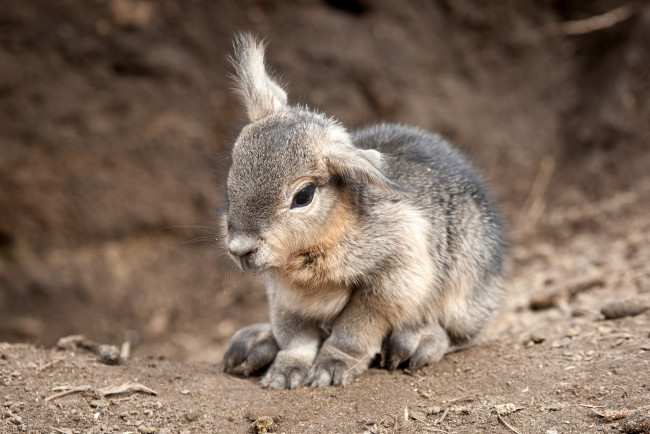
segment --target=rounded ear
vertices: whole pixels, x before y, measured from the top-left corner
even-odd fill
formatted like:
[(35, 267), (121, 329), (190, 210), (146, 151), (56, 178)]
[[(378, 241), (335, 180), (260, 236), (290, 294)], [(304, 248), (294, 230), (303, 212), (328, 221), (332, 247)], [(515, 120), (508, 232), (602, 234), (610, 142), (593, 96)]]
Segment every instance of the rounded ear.
[(287, 93), (267, 73), (264, 63), (264, 53), (266, 44), (249, 33), (240, 33), (234, 37), (234, 52), (229, 59), (236, 71), (235, 79), (237, 83), (237, 89), (243, 100), (246, 107), (249, 119), (252, 122), (284, 109), (287, 105)]
[(333, 173), (340, 175), (345, 180), (355, 179), (362, 182), (379, 186), (387, 190), (398, 191), (403, 191), (403, 188), (396, 182), (385, 176), (380, 170), (381, 166), (382, 154), (375, 150), (363, 150), (350, 145), (346, 146), (336, 147), (331, 148), (329, 153), (325, 155), (325, 159), (328, 169)]

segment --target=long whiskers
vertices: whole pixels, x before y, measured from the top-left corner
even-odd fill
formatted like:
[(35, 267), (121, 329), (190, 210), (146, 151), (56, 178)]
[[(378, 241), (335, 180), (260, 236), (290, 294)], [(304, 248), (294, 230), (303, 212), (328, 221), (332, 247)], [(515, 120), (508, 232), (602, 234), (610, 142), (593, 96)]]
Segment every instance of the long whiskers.
[(201, 237), (190, 240), (184, 241), (180, 243), (181, 245), (186, 244), (190, 244), (202, 242), (214, 242), (218, 240), (213, 236), (207, 236), (205, 237)]

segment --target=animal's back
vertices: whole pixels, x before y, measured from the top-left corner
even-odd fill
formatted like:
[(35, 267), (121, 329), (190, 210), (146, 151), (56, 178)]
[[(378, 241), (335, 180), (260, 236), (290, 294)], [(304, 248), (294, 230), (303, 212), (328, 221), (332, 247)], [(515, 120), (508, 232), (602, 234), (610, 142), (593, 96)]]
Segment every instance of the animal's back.
[(450, 194), (457, 194), (474, 189), (479, 191), (483, 190), (480, 182), (469, 164), (462, 155), (440, 136), (414, 127), (398, 124), (380, 124), (358, 130), (353, 133), (353, 138), (356, 146), (365, 149), (375, 149), (381, 152), (385, 158), (383, 169), (387, 172), (388, 176), (402, 184), (405, 189), (417, 193), (428, 193), (444, 192)]
[[(456, 297), (453, 303), (464, 305), (470, 301), (480, 300), (479, 305), (470, 310), (484, 310), (491, 311), (496, 307), (499, 297), (482, 286), (492, 286), (491, 278), (500, 274), (503, 264), (504, 236), (500, 217), (496, 207), (485, 189), (482, 182), (462, 154), (440, 136), (413, 127), (396, 124), (381, 124), (356, 131), (353, 136), (356, 146), (366, 149), (376, 149), (383, 154), (382, 168), (390, 178), (398, 182), (404, 189), (409, 202), (427, 216), (431, 225), (429, 240), (432, 258), (438, 265), (440, 272), (447, 276), (446, 281), (450, 283), (468, 281), (467, 292), (476, 292), (475, 296), (462, 301)], [(450, 291), (460, 293), (457, 289)]]
[(381, 124), (357, 130), (353, 134), (353, 139), (357, 147), (364, 149), (376, 149), (384, 155), (383, 169), (390, 178), (398, 182), (406, 191), (411, 193), (420, 207), (428, 208), (432, 206), (438, 208), (454, 196), (470, 196), (488, 214), (498, 221), (495, 207), (475, 171), (463, 156), (442, 137), (414, 127), (398, 124)]

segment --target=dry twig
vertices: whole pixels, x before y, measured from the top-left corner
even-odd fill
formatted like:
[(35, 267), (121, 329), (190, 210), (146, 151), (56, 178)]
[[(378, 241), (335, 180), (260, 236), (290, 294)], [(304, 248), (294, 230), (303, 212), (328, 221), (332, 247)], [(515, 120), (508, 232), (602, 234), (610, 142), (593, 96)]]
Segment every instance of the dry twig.
[(64, 360), (64, 358), (58, 358), (40, 367), (39, 370), (41, 372), (46, 369)]
[(622, 410), (604, 409), (600, 410), (592, 409), (593, 412), (599, 416), (603, 417), (605, 421), (609, 422), (614, 420), (618, 420), (626, 418), (629, 414), (633, 412), (633, 410)]
[(45, 401), (49, 401), (55, 399), (71, 394), (76, 393), (92, 391), (94, 393), (104, 397), (128, 393), (140, 392), (152, 395), (157, 395), (157, 392), (139, 383), (134, 383), (128, 382), (118, 386), (112, 386), (95, 391), (90, 385), (86, 385), (74, 387), (66, 386), (58, 386), (53, 388), (54, 391), (61, 390), (61, 392), (45, 398)]
[(545, 206), (544, 196), (547, 190), (554, 171), (556, 166), (556, 160), (551, 156), (548, 155), (543, 157), (539, 164), (539, 168), (531, 186), (528, 194), (523, 206), (524, 211), (522, 215), (526, 216), (525, 223), (528, 227), (532, 227), (538, 221), (544, 210)]
[(99, 390), (99, 393), (104, 396), (109, 396), (122, 394), (126, 393), (141, 392), (146, 393), (152, 395), (157, 395), (157, 392), (139, 383), (134, 383), (128, 382), (118, 386), (112, 386)]
[(498, 410), (496, 410), (496, 413), (499, 421), (505, 425), (508, 428), (517, 434), (521, 434), (519, 431), (505, 421), (500, 414)]
[(390, 426), (386, 426), (386, 428), (388, 428), (395, 427), (397, 424), (397, 418), (394, 416), (390, 414), (386, 414), (385, 413), (384, 418), (381, 419), (377, 425), (378, 427), (382, 426), (382, 425), (387, 418), (391, 418), (393, 422), (394, 423)]
[(68, 387), (62, 386), (52, 389), (57, 390), (66, 389), (61, 392), (50, 396), (44, 399), (44, 401), (48, 401), (62, 397), (70, 394), (84, 392), (91, 390), (91, 386), (87, 385), (82, 386), (74, 387)]
[(450, 408), (446, 408), (443, 413), (440, 419), (437, 420), (433, 423), (435, 424), (439, 424), (443, 422), (448, 414), (450, 410)]
[(120, 352), (120, 358), (124, 360), (126, 360), (130, 358), (131, 348), (131, 342), (127, 340), (122, 343), (122, 344)]
[(570, 300), (580, 293), (596, 287), (604, 287), (607, 283), (603, 276), (599, 274), (591, 276), (581, 276), (570, 281), (566, 281), (540, 292), (531, 299), (529, 306), (532, 310), (543, 310), (558, 306), (561, 300)]
[(466, 396), (462, 396), (464, 397), (460, 397), (452, 399), (447, 402), (449, 404), (459, 402), (471, 402), (475, 400), (475, 398), (474, 397)]
[(607, 12), (584, 19), (563, 22), (560, 27), (563, 32), (568, 35), (580, 35), (589, 33), (611, 27), (632, 17), (638, 10), (638, 5), (635, 3), (630, 3), (613, 9)]

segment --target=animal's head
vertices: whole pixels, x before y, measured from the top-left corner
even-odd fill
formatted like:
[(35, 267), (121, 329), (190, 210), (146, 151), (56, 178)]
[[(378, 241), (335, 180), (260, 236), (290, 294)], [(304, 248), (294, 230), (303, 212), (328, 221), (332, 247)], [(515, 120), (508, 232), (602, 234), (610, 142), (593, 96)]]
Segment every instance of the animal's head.
[(273, 268), (283, 269), (293, 254), (312, 248), (315, 243), (335, 242), (342, 235), (354, 212), (346, 198), (346, 185), (374, 185), (389, 189), (396, 185), (380, 172), (382, 154), (373, 150), (363, 150), (355, 148), (347, 131), (336, 121), (306, 108), (288, 106), (286, 91), (267, 74), (264, 63), (264, 44), (248, 33), (236, 36), (232, 61), (235, 68), (237, 85), (248, 114), (249, 124), (244, 127), (234, 145), (227, 183), (228, 202), (226, 247), (233, 260), (244, 270), (258, 272)]

